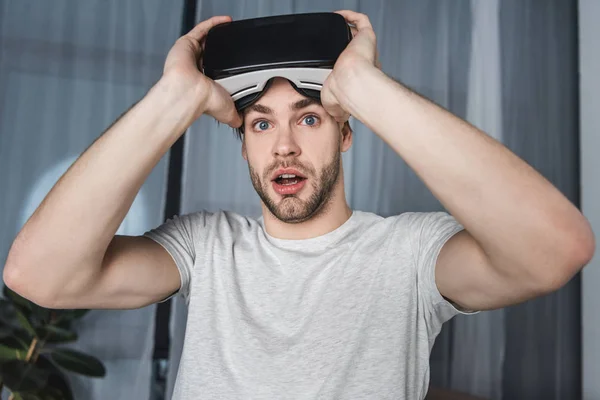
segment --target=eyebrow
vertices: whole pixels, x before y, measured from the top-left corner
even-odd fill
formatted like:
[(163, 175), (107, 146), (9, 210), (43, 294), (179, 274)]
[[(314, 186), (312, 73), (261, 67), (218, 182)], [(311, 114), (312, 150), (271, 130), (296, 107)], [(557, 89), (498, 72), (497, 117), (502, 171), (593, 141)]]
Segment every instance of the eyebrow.
[[(314, 98), (306, 98), (290, 104), (290, 110), (295, 111), (305, 108), (314, 104), (321, 105), (320, 101)], [(274, 114), (274, 111), (270, 108), (264, 105), (260, 104), (254, 104), (249, 106), (247, 112), (253, 111), (264, 114)]]
[(249, 105), (247, 112), (255, 111), (256, 112), (264, 114), (272, 114), (274, 113), (272, 109), (266, 106), (259, 104), (254, 104), (250, 106)]
[(307, 107), (314, 104), (322, 104), (317, 99), (313, 98), (305, 98), (290, 105), (290, 108), (292, 111), (296, 111)]

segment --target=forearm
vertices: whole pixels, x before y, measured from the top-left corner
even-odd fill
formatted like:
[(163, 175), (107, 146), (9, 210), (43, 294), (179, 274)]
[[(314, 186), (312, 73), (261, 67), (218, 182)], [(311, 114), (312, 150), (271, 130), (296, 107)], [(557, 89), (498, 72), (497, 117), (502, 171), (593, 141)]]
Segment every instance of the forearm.
[(19, 233), (9, 253), (5, 273), (15, 285), (22, 284), (52, 293), (67, 281), (76, 285), (87, 279), (91, 279), (101, 266), (106, 249), (126, 215), (143, 183), (155, 165), (193, 120), (194, 103), (170, 89), (169, 83), (163, 81), (158, 83), (142, 100), (123, 116), (94, 143), (88, 148), (60, 179)]
[(580, 248), (581, 241), (589, 241), (589, 226), (581, 214), (557, 189), (532, 168), (501, 144), (469, 124), (398, 84), (378, 70), (371, 68), (347, 80), (345, 104), (349, 112), (374, 131), (399, 154), (424, 182), (432, 192), (480, 244), (494, 265), (508, 273), (525, 267), (535, 274), (534, 268), (544, 269), (568, 259), (573, 261), (572, 249)]

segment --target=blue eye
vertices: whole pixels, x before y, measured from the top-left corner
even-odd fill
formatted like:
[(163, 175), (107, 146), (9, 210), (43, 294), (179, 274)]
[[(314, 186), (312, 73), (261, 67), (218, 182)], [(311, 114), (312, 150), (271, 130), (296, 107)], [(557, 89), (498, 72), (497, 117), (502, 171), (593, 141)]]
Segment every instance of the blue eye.
[(313, 126), (317, 124), (318, 122), (318, 117), (313, 115), (309, 115), (309, 116), (304, 117), (303, 121), (305, 125), (309, 126)]
[(268, 129), (270, 125), (269, 124), (268, 122), (263, 120), (258, 122), (254, 125), (254, 129), (256, 130), (263, 131)]

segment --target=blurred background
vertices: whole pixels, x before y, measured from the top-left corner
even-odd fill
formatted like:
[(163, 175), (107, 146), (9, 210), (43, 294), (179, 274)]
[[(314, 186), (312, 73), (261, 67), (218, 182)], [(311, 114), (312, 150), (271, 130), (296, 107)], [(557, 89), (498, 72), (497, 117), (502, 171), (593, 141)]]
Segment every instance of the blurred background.
[[(19, 229), (66, 169), (119, 115), (141, 98), (160, 77), (166, 53), (177, 38), (196, 23), (215, 15), (230, 15), (236, 19), (282, 14), (350, 9), (368, 14), (376, 32), (383, 71), (487, 132), (535, 167), (585, 212), (600, 233), (600, 163), (594, 153), (600, 148), (600, 77), (600, 26), (600, 0), (127, 0), (0, 0), (0, 269)], [(592, 265), (557, 293), (513, 307), (449, 321), (436, 341), (431, 361), (431, 397), (451, 399), (455, 391), (487, 399), (600, 399), (600, 319), (595, 311), (600, 299), (600, 273)], [(79, 338), (68, 346), (96, 356), (106, 367), (106, 377), (94, 379), (67, 372), (75, 399), (170, 399), (178, 366), (186, 322), (186, 306), (180, 298), (158, 305), (130, 311), (92, 310), (74, 324)], [(224, 209), (258, 217), (261, 211), (236, 139), (230, 129), (202, 116), (154, 169), (136, 199), (118, 233), (139, 235), (177, 213)], [(353, 120), (354, 146), (344, 157), (347, 198), (353, 208), (389, 216), (408, 211), (437, 211), (443, 208), (401, 159), (361, 123)]]

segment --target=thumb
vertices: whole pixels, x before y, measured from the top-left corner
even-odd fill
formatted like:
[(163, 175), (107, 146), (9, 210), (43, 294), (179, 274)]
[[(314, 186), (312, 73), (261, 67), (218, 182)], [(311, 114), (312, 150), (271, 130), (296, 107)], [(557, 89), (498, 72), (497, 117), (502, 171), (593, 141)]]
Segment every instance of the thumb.
[(233, 100), (228, 92), (220, 85), (211, 80), (211, 94), (208, 101), (206, 113), (210, 115), (220, 122), (227, 124), (233, 128), (237, 128), (241, 127), (243, 120), (236, 108)]
[(340, 107), (337, 107), (332, 109), (327, 110), (334, 119), (339, 123), (344, 123), (348, 121), (350, 116), (351, 115)]
[(326, 112), (334, 118), (338, 123), (343, 123), (349, 120), (350, 114), (341, 106), (336, 98), (327, 90), (323, 90), (321, 93), (321, 97), (322, 105)]

